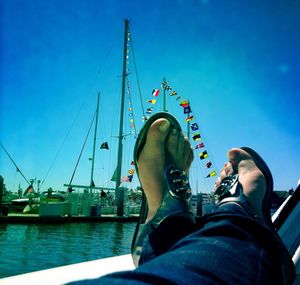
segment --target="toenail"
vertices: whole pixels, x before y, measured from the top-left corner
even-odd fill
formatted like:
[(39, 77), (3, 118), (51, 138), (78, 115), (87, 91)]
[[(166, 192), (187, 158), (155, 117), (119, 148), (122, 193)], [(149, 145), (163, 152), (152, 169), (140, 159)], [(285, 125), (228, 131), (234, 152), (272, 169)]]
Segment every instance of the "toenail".
[(168, 131), (170, 126), (170, 122), (169, 121), (166, 121), (162, 122), (159, 126), (159, 130), (164, 133)]

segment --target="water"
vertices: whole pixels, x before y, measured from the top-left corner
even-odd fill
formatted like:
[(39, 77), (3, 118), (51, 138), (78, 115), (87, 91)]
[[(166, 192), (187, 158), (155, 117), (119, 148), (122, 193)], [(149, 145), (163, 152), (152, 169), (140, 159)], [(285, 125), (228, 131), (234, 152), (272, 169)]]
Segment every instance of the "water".
[(124, 223), (103, 223), (76, 223), (54, 224), (0, 224), (0, 252), (1, 256), (0, 273), (0, 278), (60, 266), (81, 262), (93, 260), (101, 258), (130, 253), (130, 247), (135, 227), (135, 223), (128, 222)]

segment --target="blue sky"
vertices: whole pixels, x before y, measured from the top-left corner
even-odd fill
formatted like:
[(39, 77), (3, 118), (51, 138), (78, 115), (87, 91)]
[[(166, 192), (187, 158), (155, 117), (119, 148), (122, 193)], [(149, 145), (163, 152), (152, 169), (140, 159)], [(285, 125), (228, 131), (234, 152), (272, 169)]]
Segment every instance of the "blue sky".
[[(97, 92), (101, 92), (99, 124), (97, 140), (95, 179), (96, 185), (114, 186), (109, 180), (115, 167), (120, 104), (123, 38), (123, 19), (129, 18), (134, 51), (143, 100), (144, 108), (148, 107), (146, 100), (151, 99), (152, 89), (159, 88), (163, 77), (184, 98), (190, 100), (193, 114), (200, 127), (202, 137), (214, 165), (214, 169), (218, 171), (226, 160), (226, 151), (232, 147), (247, 145), (257, 150), (265, 159), (273, 172), (276, 189), (288, 189), (295, 186), (300, 176), (300, 124), (299, 113), (300, 33), (299, 2), (290, 0), (239, 1), (201, 0), (128, 1), (112, 0), (102, 1), (30, 0), (2, 0), (1, 7), (0, 140), (27, 178), (36, 178), (44, 181), (42, 191), (51, 186), (56, 189), (64, 189), (62, 185), (69, 181), (95, 110)], [(0, 160), (0, 173), (4, 178), (8, 189), (15, 190), (20, 182), (23, 189), (28, 186), (1, 149)], [(77, 184), (89, 184), (91, 163), (92, 139), (89, 139), (74, 180)], [(142, 126), (140, 102), (131, 52), (129, 56), (130, 70), (129, 80), (137, 130)], [(197, 157), (191, 177), (195, 180), (193, 187), (207, 192), (215, 179), (202, 179), (207, 172)], [(124, 144), (124, 176), (130, 167), (134, 138), (127, 135)], [(177, 117), (186, 129), (181, 108), (173, 97), (168, 97), (167, 109)], [(128, 114), (125, 114), (124, 133), (130, 133)], [(100, 150), (99, 146), (104, 141), (109, 141), (110, 151)], [(154, 107), (157, 112), (162, 108), (162, 96)], [(131, 187), (138, 184), (136, 177)]]

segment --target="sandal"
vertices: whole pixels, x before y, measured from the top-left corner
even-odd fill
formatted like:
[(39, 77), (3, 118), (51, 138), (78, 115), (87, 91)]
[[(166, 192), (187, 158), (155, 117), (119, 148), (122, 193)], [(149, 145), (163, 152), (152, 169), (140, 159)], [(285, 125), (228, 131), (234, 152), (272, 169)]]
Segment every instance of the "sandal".
[[(175, 165), (174, 166), (166, 151), (166, 167), (164, 172), (164, 176), (166, 183), (167, 191), (165, 191), (160, 207), (153, 218), (149, 222), (145, 223), (148, 213), (148, 207), (145, 194), (142, 188), (142, 204), (139, 219), (134, 233), (131, 250), (133, 261), (136, 267), (141, 263), (140, 258), (143, 252), (144, 242), (149, 239), (153, 242), (150, 242), (152, 247), (154, 242), (156, 248), (154, 250), (156, 255), (161, 253), (162, 244), (168, 243), (168, 248), (180, 238), (172, 236), (165, 243), (161, 234), (158, 234), (160, 238), (155, 238), (156, 234), (153, 234), (154, 231), (159, 232), (165, 232), (165, 230), (160, 230), (164, 227), (157, 228), (163, 223), (166, 224), (170, 217), (174, 217), (192, 222), (189, 224), (194, 224), (194, 215), (191, 208), (190, 200), (192, 193), (187, 176), (184, 170), (180, 169)], [(164, 112), (159, 112), (149, 118), (144, 125), (139, 134), (134, 149), (134, 161), (137, 175), (139, 176), (138, 164), (137, 162), (141, 152), (145, 144), (148, 131), (153, 122), (161, 118), (167, 119), (170, 123), (170, 127), (179, 131), (182, 131), (178, 122), (171, 114)]]
[(253, 161), (263, 174), (265, 178), (266, 182), (266, 192), (263, 200), (262, 207), (262, 211), (263, 217), (260, 217), (247, 198), (243, 193), (242, 185), (238, 182), (238, 174), (229, 175), (222, 180), (219, 187), (215, 190), (214, 194), (215, 200), (217, 207), (225, 203), (231, 202), (235, 202), (239, 204), (252, 216), (256, 218), (261, 219), (270, 227), (272, 227), (271, 214), (272, 193), (273, 189), (273, 180), (271, 172), (269, 168), (263, 159), (252, 149), (248, 147), (241, 147), (241, 149), (248, 153)]

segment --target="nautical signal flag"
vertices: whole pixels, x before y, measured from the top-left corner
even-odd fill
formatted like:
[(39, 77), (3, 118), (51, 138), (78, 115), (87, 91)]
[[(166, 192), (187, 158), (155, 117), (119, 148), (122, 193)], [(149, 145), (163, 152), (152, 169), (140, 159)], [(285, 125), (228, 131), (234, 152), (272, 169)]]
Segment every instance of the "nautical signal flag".
[(158, 89), (153, 89), (152, 94), (153, 96), (157, 97), (159, 94), (160, 90)]
[(185, 108), (184, 106), (184, 114), (188, 114), (191, 113), (191, 110), (190, 106), (186, 106)]
[(180, 106), (182, 106), (184, 108), (188, 106), (189, 104), (188, 100), (183, 100), (180, 102)]
[(194, 141), (196, 141), (201, 140), (201, 136), (200, 133), (195, 133), (195, 135), (194, 133), (192, 137)]
[(148, 104), (149, 103), (155, 104), (157, 100), (153, 99), (151, 100), (147, 100)]
[(130, 169), (129, 171), (128, 169), (128, 174), (133, 175), (135, 171), (135, 169)]
[(121, 182), (128, 182), (129, 181), (128, 176), (123, 177), (121, 178)]
[(192, 116), (188, 116), (186, 119), (186, 122), (189, 122), (193, 120), (194, 118), (194, 116), (190, 115)]
[(101, 144), (100, 149), (107, 149), (108, 150), (109, 149), (108, 144), (109, 143), (105, 142)]
[(168, 84), (164, 78), (164, 82), (163, 80), (162, 85), (163, 90), (170, 91), (168, 90), (172, 90), (172, 87), (168, 85)]
[(146, 112), (147, 114), (151, 114), (153, 110), (153, 108), (147, 108)]
[(170, 94), (170, 96), (174, 96), (178, 94), (177, 93), (176, 91), (172, 91)]
[(199, 129), (199, 127), (197, 123), (193, 123), (192, 125), (191, 123), (191, 127), (192, 131), (195, 131)]
[(213, 171), (209, 173), (206, 177), (206, 178), (216, 176), (217, 175), (216, 171)]
[(208, 157), (208, 155), (207, 151), (204, 151), (199, 154), (200, 159), (204, 159)]
[(210, 168), (212, 166), (212, 162), (210, 161), (207, 162), (205, 167), (208, 168)]
[(123, 177), (121, 180), (121, 182), (132, 182), (133, 176), (134, 175), (130, 175)]
[(204, 143), (203, 142), (201, 143), (197, 145), (196, 145), (195, 149), (203, 148), (204, 147)]

